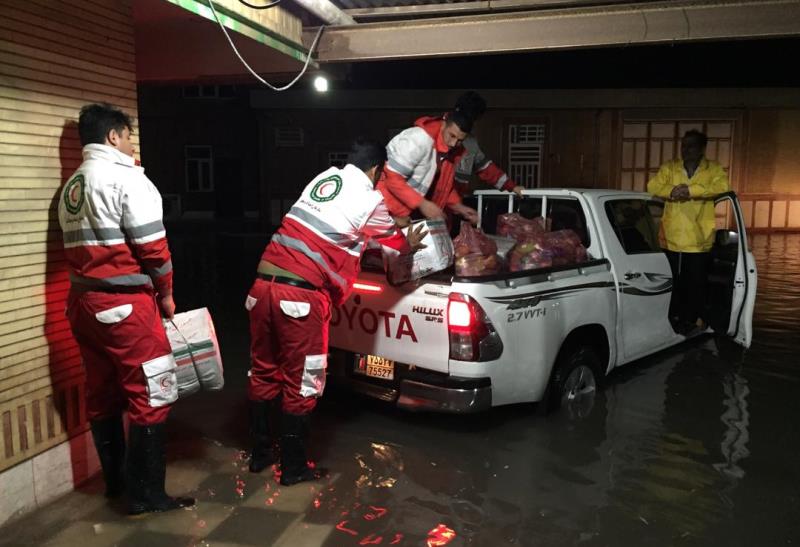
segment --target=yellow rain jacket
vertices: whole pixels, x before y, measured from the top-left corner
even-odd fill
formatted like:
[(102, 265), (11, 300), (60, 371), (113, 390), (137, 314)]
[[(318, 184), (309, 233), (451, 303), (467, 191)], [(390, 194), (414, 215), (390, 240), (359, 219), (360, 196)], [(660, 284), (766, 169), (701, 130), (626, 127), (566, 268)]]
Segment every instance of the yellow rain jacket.
[[(708, 252), (713, 245), (715, 226), (715, 208), (713, 199), (716, 195), (729, 191), (729, 183), (727, 175), (721, 166), (715, 161), (703, 159), (692, 177), (688, 178), (682, 159), (676, 159), (662, 165), (656, 175), (648, 182), (647, 189), (650, 194), (667, 200), (660, 228), (660, 238), (664, 247), (670, 251), (681, 252)], [(687, 184), (692, 199), (684, 202), (670, 201), (669, 197), (674, 187), (682, 184)]]

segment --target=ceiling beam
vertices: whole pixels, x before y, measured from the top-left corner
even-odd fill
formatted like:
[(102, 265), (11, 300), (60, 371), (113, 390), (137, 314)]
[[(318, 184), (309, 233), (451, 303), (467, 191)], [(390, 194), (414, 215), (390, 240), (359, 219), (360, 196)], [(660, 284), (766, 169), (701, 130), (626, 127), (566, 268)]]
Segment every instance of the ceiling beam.
[(339, 8), (333, 4), (328, 0), (295, 0), (295, 2), (318, 17), (328, 25), (353, 25), (357, 23), (351, 16), (345, 13)]
[[(287, 12), (280, 10), (279, 14), (269, 18), (259, 17), (258, 13), (251, 15), (238, 3), (227, 0), (215, 0), (214, 5), (220, 22), (228, 29), (243, 35), (283, 53), (301, 62), (305, 62), (308, 52), (296, 41), (301, 39), (302, 27), (299, 20), (295, 23), (296, 18)], [(213, 11), (208, 7), (211, 0), (165, 0), (214, 23), (218, 23)], [(271, 29), (268, 24), (276, 27)], [(319, 67), (314, 63), (315, 68)]]
[(477, 13), (486, 13), (538, 9), (545, 9), (631, 3), (631, 0), (478, 0), (460, 2), (391, 6), (381, 7), (355, 8), (342, 10), (347, 14), (359, 20), (428, 17), (442, 15), (450, 16), (457, 15), (467, 15)]
[[(748, 108), (800, 108), (800, 87), (777, 88), (762, 87), (752, 88), (727, 88), (565, 89), (480, 89), (480, 93), (491, 106), (491, 111), (508, 111), (558, 109), (630, 109), (635, 104), (637, 109), (666, 108), (674, 109), (691, 108), (713, 109)], [(296, 110), (318, 109), (323, 110), (406, 110), (417, 113), (428, 111), (435, 112), (453, 105), (464, 89), (396, 89), (374, 90), (337, 90), (333, 93), (323, 94), (304, 89), (276, 94), (268, 90), (254, 89), (250, 94), (250, 107), (257, 109)]]
[[(316, 60), (320, 62), (350, 62), (389, 59), (405, 59), (545, 50), (694, 41), (800, 36), (800, 0), (685, 0), (674, 2), (645, 3), (563, 10), (533, 11), (488, 15), (412, 20), (362, 24), (350, 27), (325, 29), (318, 45)], [(312, 28), (304, 32), (304, 43), (310, 43), (315, 33)]]

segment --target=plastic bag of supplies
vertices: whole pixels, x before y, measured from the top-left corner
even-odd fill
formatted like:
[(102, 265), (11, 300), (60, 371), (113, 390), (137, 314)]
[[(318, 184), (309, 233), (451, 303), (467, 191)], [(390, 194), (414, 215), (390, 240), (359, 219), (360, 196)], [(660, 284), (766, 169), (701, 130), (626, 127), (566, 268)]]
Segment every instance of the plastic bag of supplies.
[(520, 239), (526, 236), (538, 235), (548, 231), (546, 227), (547, 223), (544, 218), (540, 217), (529, 219), (524, 217), (518, 213), (506, 213), (498, 216), (497, 221), (497, 235), (507, 237), (512, 237), (516, 239)]
[(508, 254), (509, 271), (518, 271), (576, 264), (586, 261), (588, 257), (585, 247), (581, 243), (579, 236), (572, 230), (561, 230), (553, 232), (548, 232), (536, 235), (531, 234), (517, 239), (517, 243)]
[(462, 221), (459, 235), (453, 240), (455, 256), (455, 271), (457, 276), (484, 276), (498, 273), (503, 268), (503, 261), (497, 254), (497, 244), (479, 229), (475, 228), (468, 222)]
[(185, 397), (201, 390), (216, 391), (223, 389), (224, 383), (222, 359), (212, 319), (206, 307), (176, 314), (172, 320), (164, 321), (167, 334), (177, 366), (176, 372), (178, 384), (179, 397)]
[(508, 262), (509, 270), (513, 272), (527, 270), (551, 267), (553, 264), (553, 256), (549, 249), (545, 248), (543, 237), (531, 235), (526, 237), (520, 238), (508, 254)]
[(560, 266), (576, 264), (585, 261), (587, 257), (586, 249), (581, 243), (580, 237), (572, 230), (567, 229), (557, 231), (544, 234), (545, 246), (551, 253), (553, 258), (552, 263), (553, 266)]

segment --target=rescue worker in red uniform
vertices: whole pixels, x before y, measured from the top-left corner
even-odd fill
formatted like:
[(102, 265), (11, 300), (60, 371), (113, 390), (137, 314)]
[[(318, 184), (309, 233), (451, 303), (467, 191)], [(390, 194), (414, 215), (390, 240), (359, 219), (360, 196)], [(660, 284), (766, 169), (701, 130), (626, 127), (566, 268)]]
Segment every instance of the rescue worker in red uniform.
[(428, 219), (445, 218), (444, 209), (462, 216), (475, 225), (477, 221), (477, 211), (461, 203), (461, 197), (454, 186), (455, 168), (465, 153), (462, 143), (472, 128), (472, 119), (462, 112), (454, 112), (446, 117), (424, 117), (417, 120), (414, 127), (404, 130), (392, 139), (387, 146), (387, 161), (385, 173), (378, 185), (379, 191), (384, 195), (389, 212), (404, 225), (414, 210), (418, 210), (421, 215)]
[(385, 148), (376, 143), (359, 140), (353, 144), (347, 165), (342, 169), (331, 167), (312, 180), (286, 215), (264, 252), (258, 267), (257, 277), (247, 297), (245, 306), (249, 313), (251, 337), (251, 364), (248, 392), (253, 442), (250, 465), (251, 472), (259, 472), (273, 463), (271, 416), (280, 409), (280, 436), (281, 484), (286, 486), (318, 478), (318, 473), (307, 465), (306, 445), (309, 428), (309, 417), (324, 389), (328, 347), (328, 328), (332, 306), (338, 306), (346, 299), (359, 272), (361, 256), (370, 238), (378, 241), (386, 253), (408, 253), (423, 247), (420, 242), (426, 234), (421, 227), (410, 231), (407, 239), (392, 220), (380, 192), (373, 188), (385, 160)]
[[(84, 161), (61, 191), (58, 210), (66, 257), (69, 265), (71, 286), (67, 303), (67, 317), (80, 350), (87, 378), (87, 413), (106, 484), (106, 496), (116, 497), (127, 491), (129, 514), (164, 511), (194, 505), (193, 498), (170, 498), (165, 492), (165, 422), (171, 405), (177, 398), (176, 366), (159, 312), (168, 318), (173, 317), (175, 306), (172, 295), (172, 263), (162, 219), (161, 195), (134, 160), (130, 116), (108, 104), (89, 104), (81, 109), (78, 127)], [(129, 416), (127, 466), (122, 414), (126, 409)]]
[[(484, 184), (498, 190), (502, 190), (515, 193), (520, 198), (525, 187), (517, 184), (514, 180), (483, 153), (479, 146), (476, 138), (470, 133), (462, 142), (465, 151), (456, 167), (455, 180), (457, 191), (463, 196), (468, 194), (470, 179), (474, 173)], [(454, 107), (454, 112), (462, 112), (475, 122), (485, 113), (486, 103), (482, 96), (472, 90), (464, 93), (458, 98)]]

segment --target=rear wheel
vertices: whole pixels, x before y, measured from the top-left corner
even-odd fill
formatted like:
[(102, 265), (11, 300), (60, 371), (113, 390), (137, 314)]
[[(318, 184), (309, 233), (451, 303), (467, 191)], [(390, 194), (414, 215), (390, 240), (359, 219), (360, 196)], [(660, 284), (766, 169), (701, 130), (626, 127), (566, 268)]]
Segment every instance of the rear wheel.
[(548, 411), (560, 410), (573, 419), (582, 419), (589, 415), (594, 407), (598, 386), (599, 359), (591, 347), (581, 347), (559, 357), (551, 379), (547, 399)]

